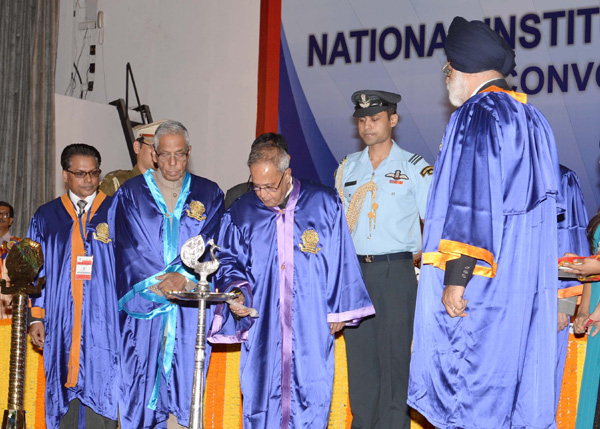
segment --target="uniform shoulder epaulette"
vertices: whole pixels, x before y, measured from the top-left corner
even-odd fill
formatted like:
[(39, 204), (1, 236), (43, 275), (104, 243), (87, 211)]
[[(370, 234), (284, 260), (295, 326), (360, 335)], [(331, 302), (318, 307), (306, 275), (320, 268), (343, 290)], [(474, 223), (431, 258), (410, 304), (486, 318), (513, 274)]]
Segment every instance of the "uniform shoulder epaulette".
[(414, 164), (412, 165), (417, 165), (417, 164), (423, 157), (417, 154), (414, 154), (408, 161), (408, 162)]
[(337, 177), (338, 171), (340, 171), (340, 167), (343, 167), (347, 160), (347, 156), (340, 161), (340, 162), (338, 166), (335, 170), (334, 173), (334, 177)]
[(128, 179), (131, 172), (130, 170), (116, 170), (106, 174), (99, 186), (99, 189), (107, 195), (112, 196), (124, 182)]
[(423, 178), (424, 177), (427, 175), (432, 175), (433, 173), (433, 166), (428, 165), (421, 170), (420, 174)]
[(103, 181), (108, 180), (106, 181), (111, 180), (114, 178), (118, 178), (121, 176), (130, 172), (130, 170), (115, 170), (108, 173), (104, 176)]

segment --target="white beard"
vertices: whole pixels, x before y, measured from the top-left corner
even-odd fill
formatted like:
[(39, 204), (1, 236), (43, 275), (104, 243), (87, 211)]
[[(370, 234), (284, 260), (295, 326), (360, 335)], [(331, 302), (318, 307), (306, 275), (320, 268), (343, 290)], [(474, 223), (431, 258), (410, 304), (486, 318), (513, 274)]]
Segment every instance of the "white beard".
[(447, 89), (449, 94), (449, 100), (452, 105), (456, 107), (459, 107), (469, 98), (467, 83), (464, 77), (464, 75), (456, 70), (452, 72), (456, 74), (454, 77), (447, 85)]

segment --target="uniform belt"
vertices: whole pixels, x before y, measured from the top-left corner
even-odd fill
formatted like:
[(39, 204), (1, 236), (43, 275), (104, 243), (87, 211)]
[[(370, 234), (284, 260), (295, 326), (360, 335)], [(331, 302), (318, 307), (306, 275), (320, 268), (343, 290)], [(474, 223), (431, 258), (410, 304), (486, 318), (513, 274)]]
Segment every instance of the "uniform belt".
[(379, 255), (357, 255), (359, 262), (369, 263), (376, 262), (381, 262), (404, 259), (413, 259), (413, 255), (412, 252), (399, 252), (395, 253)]

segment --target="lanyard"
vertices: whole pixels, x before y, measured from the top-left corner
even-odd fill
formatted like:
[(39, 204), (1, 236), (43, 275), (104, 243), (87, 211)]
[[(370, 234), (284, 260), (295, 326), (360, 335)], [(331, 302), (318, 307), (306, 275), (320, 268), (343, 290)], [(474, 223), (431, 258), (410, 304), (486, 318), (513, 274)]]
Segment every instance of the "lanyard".
[[(84, 233), (83, 226), (83, 219), (85, 216), (85, 214), (80, 217), (79, 218), (79, 224), (80, 232), (82, 239), (85, 251), (85, 256), (87, 256), (88, 252), (87, 233)], [(88, 222), (89, 224), (92, 209), (91, 205), (90, 208), (87, 213), (87, 219), (85, 223), (87, 228)]]

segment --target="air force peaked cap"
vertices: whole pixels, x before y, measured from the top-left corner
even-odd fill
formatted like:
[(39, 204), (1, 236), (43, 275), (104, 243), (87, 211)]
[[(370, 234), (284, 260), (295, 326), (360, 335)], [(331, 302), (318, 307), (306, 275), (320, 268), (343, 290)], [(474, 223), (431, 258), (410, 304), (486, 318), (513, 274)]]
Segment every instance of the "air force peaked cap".
[(360, 90), (352, 94), (351, 99), (355, 107), (354, 117), (358, 117), (371, 116), (383, 111), (392, 106), (396, 106), (401, 100), (401, 96), (398, 94), (384, 91), (374, 90)]
[(465, 73), (476, 73), (491, 70), (496, 70), (504, 76), (508, 75), (515, 67), (515, 52), (502, 37), (483, 22), (476, 20), (470, 21), (458, 16), (453, 19), (449, 28), (445, 43), (445, 50), (448, 60), (453, 68)]

